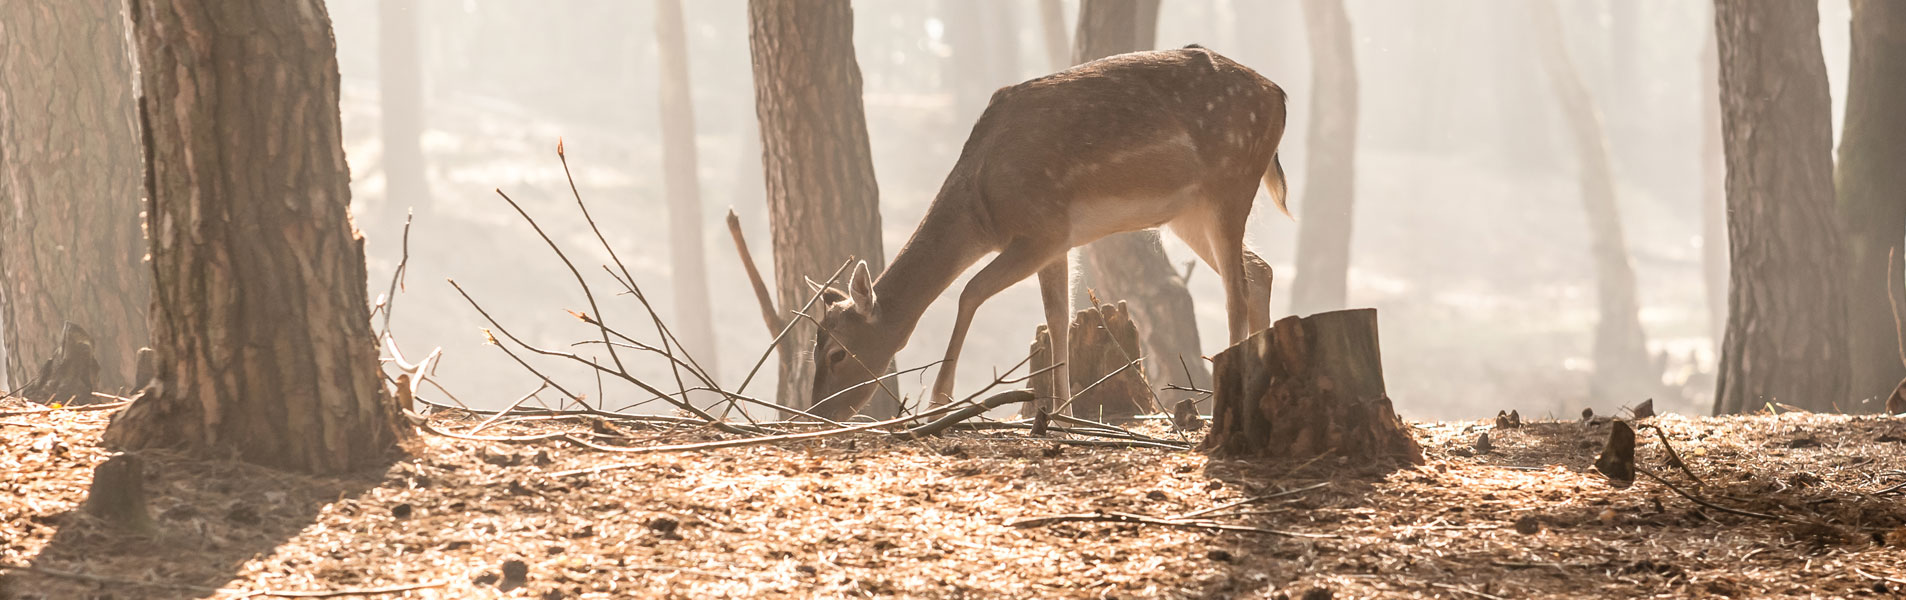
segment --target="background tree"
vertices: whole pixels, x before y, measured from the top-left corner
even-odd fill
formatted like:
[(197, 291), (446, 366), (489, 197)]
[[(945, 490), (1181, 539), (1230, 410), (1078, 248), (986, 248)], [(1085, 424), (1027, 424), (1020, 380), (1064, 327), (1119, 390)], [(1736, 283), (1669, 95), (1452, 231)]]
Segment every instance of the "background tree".
[(1053, 70), (1061, 70), (1071, 65), (1070, 58), (1069, 41), (1065, 26), (1063, 6), (1060, 0), (1039, 0), (1039, 14), (1045, 51), (1049, 62), (1048, 67)]
[(156, 382), (106, 429), (106, 442), (120, 448), (183, 447), (282, 468), (315, 472), (337, 472), (369, 466), (387, 457), (405, 433), (382, 384), (369, 319), (362, 239), (350, 226), (348, 175), (340, 134), (339, 77), (329, 16), (322, 1), (200, 3), (190, 0), (140, 0), (132, 4), (133, 36), (141, 69), (143, 130), (154, 294), (151, 314)]
[(7, 379), (15, 386), (27, 384), (59, 346), (63, 323), (72, 322), (90, 332), (101, 368), (98, 386), (108, 389), (135, 386), (136, 350), (146, 344), (150, 272), (140, 262), (145, 251), (140, 219), (140, 168), (131, 81), (133, 76), (126, 45), (121, 1), (84, 0), (68, 2), (0, 2), (0, 94), (0, 312)]
[(431, 203), (420, 139), (424, 119), (421, 62), (418, 47), (418, 12), (421, 8), (417, 0), (381, 0), (378, 4), (378, 42), (379, 88), (382, 119), (383, 168), (386, 184), (385, 223), (403, 223), (405, 212), (414, 207), (420, 212), (429, 210)]
[[(1886, 289), (1889, 251), (1898, 248), (1906, 237), (1906, 121), (1900, 111), (1906, 107), (1906, 3), (1887, 0), (1853, 0), (1850, 57), (1845, 114), (1835, 176), (1841, 223), (1844, 229), (1847, 266), (1847, 324), (1851, 399), (1885, 399), (1906, 374), (1902, 363)], [(1880, 403), (1865, 405), (1876, 410)]]
[[(774, 256), (777, 304), (785, 311), (797, 310), (812, 293), (806, 281), (824, 279), (851, 256), (867, 261), (873, 273), (884, 271), (878, 196), (861, 95), (861, 78), (853, 47), (853, 17), (849, 0), (749, 0), (750, 41)], [(813, 373), (812, 361), (805, 353), (813, 345), (814, 328), (803, 319), (779, 349), (781, 405), (809, 407)], [(892, 398), (878, 392), (864, 414), (882, 416), (898, 410)]]
[(688, 353), (712, 375), (717, 373), (717, 352), (708, 282), (698, 170), (698, 156), (689, 72), (688, 54), (681, 0), (657, 0), (655, 26), (661, 59), (660, 103), (663, 179), (669, 210), (672, 287), (678, 334)]
[[(1151, 230), (1110, 235), (1079, 250), (1085, 284), (1094, 289), (1102, 302), (1127, 301), (1141, 333), (1147, 378), (1156, 388), (1168, 384), (1209, 389), (1210, 372), (1202, 359), (1194, 306), (1181, 272), (1166, 258), (1158, 231)], [(1159, 5), (1158, 0), (1082, 0), (1074, 44), (1073, 63), (1078, 64), (1117, 54), (1153, 48)], [(1160, 391), (1160, 397), (1168, 406), (1175, 403), (1183, 394)], [(1075, 307), (1089, 305), (1075, 300)]]
[(1811, 0), (1717, 0), (1715, 5), (1725, 149), (1731, 274), (1728, 325), (1720, 363), (1715, 413), (1750, 412), (1772, 400), (1822, 411), (1845, 406), (1848, 388), (1843, 248), (1832, 183), (1830, 103), (1818, 29), (1818, 9)]
[(1553, 0), (1542, 0), (1529, 4), (1536, 24), (1538, 53), (1579, 158), (1579, 178), (1597, 284), (1597, 322), (1593, 345), (1595, 369), (1590, 385), (1590, 397), (1596, 401), (1637, 402), (1653, 396), (1659, 389), (1659, 374), (1653, 368), (1647, 352), (1645, 334), (1640, 324), (1635, 275), (1622, 226), (1615, 188), (1615, 176), (1603, 116), (1566, 47), (1566, 33)]
[(1304, 0), (1302, 5), (1312, 57), (1311, 112), (1306, 151), (1307, 159), (1304, 194), (1297, 206), (1303, 217), (1299, 221), (1296, 266), (1292, 295), (1292, 312), (1300, 315), (1343, 308), (1346, 304), (1349, 258), (1354, 209), (1355, 154), (1358, 110), (1358, 87), (1352, 33), (1342, 0)]
[(1717, 41), (1713, 29), (1706, 28), (1706, 39), (1700, 54), (1701, 91), (1702, 137), (1701, 144), (1703, 272), (1708, 309), (1710, 335), (1713, 339), (1713, 352), (1719, 356), (1727, 324), (1728, 288), (1729, 279), (1726, 204), (1726, 166), (1722, 128)]

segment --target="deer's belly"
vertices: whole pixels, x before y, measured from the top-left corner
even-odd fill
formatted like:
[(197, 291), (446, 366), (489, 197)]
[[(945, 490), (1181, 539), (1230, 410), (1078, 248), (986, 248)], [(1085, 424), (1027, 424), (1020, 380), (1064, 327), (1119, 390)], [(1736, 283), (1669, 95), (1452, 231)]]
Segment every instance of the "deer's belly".
[(1171, 221), (1195, 205), (1199, 198), (1193, 185), (1159, 195), (1133, 196), (1129, 195), (1092, 197), (1075, 199), (1068, 212), (1069, 238), (1071, 245), (1076, 247), (1112, 234), (1157, 227)]

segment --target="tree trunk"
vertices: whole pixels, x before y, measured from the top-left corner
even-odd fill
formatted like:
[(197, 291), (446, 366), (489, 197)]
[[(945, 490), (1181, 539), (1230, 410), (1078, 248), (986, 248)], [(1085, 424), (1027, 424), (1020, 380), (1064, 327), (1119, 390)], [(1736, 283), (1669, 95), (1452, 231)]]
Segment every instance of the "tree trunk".
[[(1202, 360), (1193, 302), (1178, 269), (1166, 257), (1157, 231), (1141, 231), (1111, 235), (1080, 249), (1082, 273), (1085, 284), (1096, 291), (1099, 303), (1129, 302), (1144, 341), (1145, 369), (1150, 382), (1208, 389), (1211, 374)], [(1159, 6), (1156, 0), (1082, 0), (1072, 61), (1080, 64), (1108, 56), (1152, 48)], [(1170, 406), (1186, 394), (1181, 392), (1160, 393), (1160, 399)], [(1095, 304), (1089, 299), (1075, 299), (1075, 306)]]
[(991, 75), (992, 29), (998, 25), (989, 21), (985, 12), (986, 2), (952, 2), (941, 4), (946, 39), (952, 50), (948, 68), (942, 80), (946, 90), (952, 95), (954, 108), (949, 129), (962, 134), (969, 130), (987, 104), (993, 91), (997, 86)]
[(1726, 170), (1723, 143), (1718, 64), (1718, 53), (1714, 31), (1707, 27), (1706, 38), (1700, 55), (1701, 69), (1702, 145), (1701, 149), (1702, 175), (1703, 263), (1712, 351), (1719, 356), (1726, 327), (1728, 295), (1728, 254), (1726, 204)]
[(1660, 390), (1660, 377), (1648, 357), (1645, 334), (1640, 325), (1636, 281), (1620, 219), (1608, 142), (1602, 115), (1566, 47), (1565, 33), (1553, 0), (1541, 0), (1530, 4), (1537, 26), (1537, 51), (1580, 159), (1579, 172), (1583, 205), (1586, 214), (1598, 292), (1598, 318), (1593, 345), (1595, 368), (1590, 385), (1590, 397), (1598, 402), (1634, 403), (1653, 396)]
[(657, 0), (655, 25), (661, 60), (660, 110), (663, 148), (663, 178), (669, 213), (673, 299), (675, 307), (677, 334), (684, 346), (683, 350), (713, 377), (718, 373), (718, 351), (713, 327), (698, 172), (698, 153), (689, 73), (688, 54), (681, 0)]
[[(850, 257), (866, 260), (874, 273), (884, 271), (878, 196), (861, 95), (861, 79), (852, 44), (852, 13), (848, 0), (749, 0), (751, 50), (771, 228), (778, 304), (786, 311), (798, 310), (812, 294), (806, 279), (822, 280)], [(814, 345), (813, 323), (802, 320), (780, 354), (780, 404), (800, 408), (812, 405), (813, 364), (805, 351)], [(878, 392), (864, 414), (879, 417), (897, 411), (892, 398)]]
[(1848, 385), (1843, 248), (1832, 183), (1830, 103), (1818, 31), (1818, 10), (1813, 1), (1716, 0), (1716, 12), (1725, 149), (1731, 274), (1728, 324), (1719, 371), (1715, 413), (1735, 413), (1754, 410), (1773, 400), (1815, 410), (1846, 408)]
[(1302, 459), (1328, 455), (1358, 459), (1397, 457), (1413, 463), (1422, 462), (1422, 450), (1393, 409), (1382, 374), (1375, 309), (1360, 309), (1322, 313), (1307, 317), (1287, 317), (1216, 356), (1212, 429), (1202, 448), (1220, 456), (1262, 456), (1283, 459)]
[(1355, 161), (1358, 109), (1358, 86), (1351, 29), (1342, 0), (1304, 0), (1303, 7), (1313, 62), (1312, 77), (1311, 118), (1307, 144), (1308, 154), (1305, 195), (1298, 205), (1303, 217), (1299, 222), (1296, 262), (1297, 271), (1292, 294), (1292, 312), (1301, 314), (1340, 309), (1346, 305), (1350, 244), (1353, 222)]
[(406, 431), (383, 386), (370, 324), (362, 238), (350, 227), (348, 173), (340, 136), (339, 78), (329, 17), (321, 1), (202, 4), (188, 0), (136, 0), (132, 5), (133, 36), (145, 91), (140, 108), (147, 161), (146, 184), (152, 237), (154, 382), (106, 429), (105, 441), (121, 449), (179, 447), (291, 470), (332, 473), (372, 466), (390, 457)]
[[(1892, 0), (1856, 0), (1852, 3), (1851, 46), (1845, 117), (1836, 174), (1840, 220), (1844, 228), (1847, 266), (1847, 323), (1851, 397), (1858, 401), (1884, 399), (1906, 377), (1886, 289), (1889, 251), (1898, 250), (1906, 236), (1906, 167), (1906, 120), (1901, 119), (1900, 109), (1906, 106), (1906, 4)], [(1878, 402), (1861, 403), (1861, 410), (1878, 410)]]
[(383, 0), (378, 3), (379, 83), (381, 111), (381, 132), (384, 152), (383, 167), (386, 184), (386, 196), (381, 225), (390, 226), (403, 223), (407, 212), (414, 208), (420, 213), (428, 212), (431, 202), (420, 138), (424, 120), (421, 63), (418, 47), (418, 11), (422, 9), (416, 0)]
[(136, 350), (148, 342), (149, 271), (140, 262), (145, 251), (140, 212), (140, 170), (130, 56), (125, 42), (123, 3), (110, 0), (79, 0), (63, 2), (0, 2), (0, 212), (0, 348), (4, 348), (7, 379), (17, 386), (27, 383), (58, 348), (65, 323), (79, 324), (92, 334), (101, 366), (99, 385), (109, 390), (135, 386)]

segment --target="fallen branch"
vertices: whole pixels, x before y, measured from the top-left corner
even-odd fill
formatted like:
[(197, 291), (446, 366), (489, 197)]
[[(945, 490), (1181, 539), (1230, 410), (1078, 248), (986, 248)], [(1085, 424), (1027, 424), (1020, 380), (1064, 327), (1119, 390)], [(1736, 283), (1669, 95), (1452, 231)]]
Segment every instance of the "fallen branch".
[(210, 594), (235, 594), (240, 598), (265, 597), (298, 598), (325, 598), (351, 596), (384, 595), (446, 586), (448, 581), (443, 580), (383, 587), (304, 591), (260, 590), (247, 590), (193, 585), (171, 582), (144, 580), (106, 576), (27, 565), (0, 563), (0, 569), (34, 573), (45, 576), (108, 585), (121, 585), (179, 590)]
[(1098, 511), (1098, 512), (1049, 515), (1024, 519), (1006, 523), (1013, 528), (1029, 528), (1069, 522), (1105, 522), (1173, 527), (1177, 528), (1258, 533), (1286, 537), (1312, 539), (1342, 539), (1340, 535), (1295, 532), (1248, 526), (1219, 523), (1214, 521), (1158, 518), (1127, 513)]
[(1207, 515), (1240, 506), (1293, 495), (1325, 487), (1331, 484), (1326, 481), (1304, 487), (1252, 497), (1196, 511), (1185, 513), (1170, 518), (1175, 519), (1188, 519)]
[(124, 407), (128, 404), (129, 399), (110, 403), (73, 406), (63, 406), (56, 408), (35, 409), (12, 411), (0, 411), (0, 417), (34, 415), (58, 412), (87, 412), (105, 410), (112, 410)]

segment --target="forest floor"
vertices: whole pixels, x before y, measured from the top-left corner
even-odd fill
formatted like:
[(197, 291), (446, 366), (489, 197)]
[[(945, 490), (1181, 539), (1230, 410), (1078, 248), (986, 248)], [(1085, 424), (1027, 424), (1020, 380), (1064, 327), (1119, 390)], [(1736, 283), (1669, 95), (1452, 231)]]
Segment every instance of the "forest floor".
[[(1704, 484), (1664, 465), (1661, 441), (1644, 429), (1639, 462), (1712, 504), (1764, 514), (1781, 520), (1740, 516), (1697, 505), (1653, 480), (1618, 488), (1591, 468), (1610, 430), (1607, 422), (1536, 422), (1503, 431), (1480, 421), (1411, 424), (1426, 453), (1424, 465), (1353, 466), (1334, 459), (1278, 464), (1212, 460), (1195, 452), (1067, 446), (1019, 435), (959, 434), (911, 442), (864, 434), (704, 451), (642, 454), (610, 453), (556, 441), (476, 441), (426, 434), (389, 467), (337, 477), (301, 477), (243, 464), (145, 452), (145, 486), (156, 528), (143, 535), (121, 533), (80, 510), (94, 467), (112, 454), (97, 444), (107, 411), (18, 413), (28, 405), (0, 406), (0, 598), (233, 598), (425, 585), (376, 597), (449, 598), (799, 597), (1060, 598), (1244, 597), (1277, 598), (1843, 597), (1892, 595), (1906, 591), (1906, 513), (1898, 482), (1906, 479), (1906, 419), (1797, 413), (1716, 418), (1651, 418)], [(1016, 528), (1019, 519), (1103, 511), (1170, 517), (1268, 495), (1273, 497), (1212, 512), (1209, 521), (1281, 533), (1074, 521)], [(575, 420), (497, 425), (484, 435), (606, 430), (644, 445), (720, 438), (700, 428), (647, 429)], [(432, 422), (444, 431), (469, 431), (477, 419), (439, 415)], [(624, 467), (575, 476), (562, 472), (610, 464)], [(1494, 449), (1477, 453), (1474, 439), (1486, 431)]]

